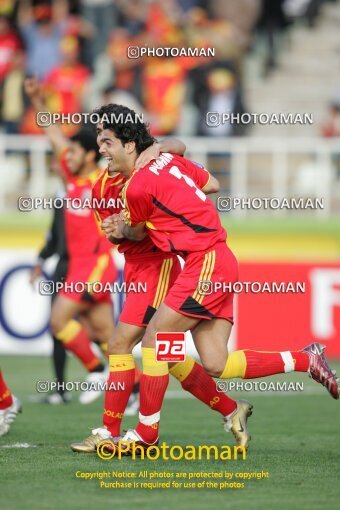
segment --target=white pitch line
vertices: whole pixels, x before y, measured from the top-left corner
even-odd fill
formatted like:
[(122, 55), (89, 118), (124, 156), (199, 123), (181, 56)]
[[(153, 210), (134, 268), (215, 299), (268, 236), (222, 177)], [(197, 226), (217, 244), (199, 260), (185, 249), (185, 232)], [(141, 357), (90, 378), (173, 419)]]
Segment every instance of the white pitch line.
[(37, 447), (37, 445), (33, 445), (26, 443), (12, 443), (14, 444), (4, 445), (0, 445), (0, 448), (32, 448)]

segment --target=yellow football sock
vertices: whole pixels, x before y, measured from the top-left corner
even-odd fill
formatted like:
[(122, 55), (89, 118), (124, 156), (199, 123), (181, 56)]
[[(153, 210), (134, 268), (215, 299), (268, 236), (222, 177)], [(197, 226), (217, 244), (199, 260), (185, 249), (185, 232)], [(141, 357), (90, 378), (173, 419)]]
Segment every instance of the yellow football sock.
[(66, 344), (72, 340), (81, 332), (82, 328), (81, 324), (76, 320), (72, 319), (68, 321), (64, 328), (61, 330), (56, 334), (56, 338)]
[(142, 347), (142, 356), (143, 370), (143, 374), (151, 376), (160, 376), (168, 374), (169, 370), (168, 367), (168, 363), (163, 361), (156, 361), (156, 353), (155, 348)]
[(109, 355), (109, 368), (110, 372), (126, 371), (131, 370), (135, 368), (135, 364), (133, 355), (131, 354), (120, 354), (116, 355)]
[(242, 351), (237, 351), (229, 353), (226, 365), (222, 373), (219, 377), (221, 379), (244, 378), (246, 370), (247, 364), (245, 353), (241, 350)]
[(192, 357), (187, 356), (184, 362), (180, 362), (169, 368), (169, 373), (173, 376), (180, 382), (184, 381), (189, 375), (195, 365), (195, 361)]

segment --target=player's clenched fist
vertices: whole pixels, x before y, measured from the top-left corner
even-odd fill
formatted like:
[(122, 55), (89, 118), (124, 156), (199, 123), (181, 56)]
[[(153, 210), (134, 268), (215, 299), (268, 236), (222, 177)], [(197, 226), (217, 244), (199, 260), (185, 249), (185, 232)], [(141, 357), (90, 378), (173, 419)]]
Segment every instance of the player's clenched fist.
[(121, 232), (121, 220), (119, 214), (115, 214), (107, 218), (102, 222), (101, 227), (106, 237), (106, 238), (110, 239), (112, 237), (119, 239), (121, 239), (124, 237)]
[(107, 237), (111, 236), (113, 231), (114, 231), (115, 227), (114, 215), (113, 215), (103, 220), (103, 222), (101, 224), (101, 228), (105, 235)]

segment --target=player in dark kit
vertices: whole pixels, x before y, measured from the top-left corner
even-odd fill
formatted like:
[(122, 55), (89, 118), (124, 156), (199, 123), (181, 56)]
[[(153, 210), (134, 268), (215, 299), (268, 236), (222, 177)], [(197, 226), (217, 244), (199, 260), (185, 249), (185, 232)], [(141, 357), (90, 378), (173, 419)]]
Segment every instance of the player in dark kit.
[[(52, 305), (57, 295), (55, 288), (56, 282), (62, 282), (67, 274), (68, 262), (68, 256), (65, 235), (64, 208), (54, 208), (52, 224), (48, 233), (45, 244), (38, 254), (38, 259), (36, 264), (32, 269), (29, 282), (33, 285), (43, 274), (43, 267), (46, 260), (55, 255), (59, 257), (52, 278), (54, 284), (53, 289), (54, 291), (51, 297), (51, 303)], [(58, 387), (56, 391), (44, 397), (40, 402), (56, 405), (62, 404), (68, 402), (68, 397), (64, 390), (65, 379), (66, 351), (64, 344), (55, 337), (53, 337), (53, 349), (52, 356), (53, 366)], [(62, 192), (60, 198), (64, 196)]]
[[(314, 342), (301, 351), (290, 351), (271, 353), (246, 350), (228, 353), (227, 345), (233, 322), (233, 294), (224, 290), (222, 283), (234, 283), (238, 278), (238, 268), (236, 259), (226, 243), (226, 232), (223, 228), (214, 205), (198, 187), (199, 180), (208, 178), (205, 172), (200, 166), (173, 154), (164, 154), (138, 171), (134, 173), (135, 162), (138, 156), (138, 147), (150, 138), (146, 125), (141, 122), (132, 124), (127, 136), (126, 127), (116, 123), (105, 122), (100, 153), (112, 161), (112, 169), (128, 179), (122, 195), (125, 200), (125, 223), (116, 215), (102, 222), (107, 236), (141, 242), (147, 234), (155, 245), (164, 252), (181, 254), (185, 261), (184, 268), (148, 325), (142, 341), (143, 365), (140, 387), (140, 409), (139, 422), (136, 428), (127, 432), (123, 440), (138, 443), (146, 447), (157, 443), (161, 408), (169, 377), (168, 363), (156, 361), (155, 348), (155, 337), (157, 332), (180, 332), (191, 330), (195, 344), (204, 367), (210, 376), (225, 379), (237, 377), (252, 378), (294, 371), (306, 372), (319, 383), (323, 384), (334, 398), (338, 399), (340, 394), (339, 383), (329, 366), (323, 353), (324, 347)], [(252, 407), (247, 401), (238, 401), (228, 418), (229, 424), (237, 423), (241, 442), (244, 446), (248, 445), (247, 419)], [(135, 119), (135, 114), (125, 107), (116, 105), (115, 110), (116, 116), (130, 112)], [(209, 282), (209, 291), (201, 282)]]

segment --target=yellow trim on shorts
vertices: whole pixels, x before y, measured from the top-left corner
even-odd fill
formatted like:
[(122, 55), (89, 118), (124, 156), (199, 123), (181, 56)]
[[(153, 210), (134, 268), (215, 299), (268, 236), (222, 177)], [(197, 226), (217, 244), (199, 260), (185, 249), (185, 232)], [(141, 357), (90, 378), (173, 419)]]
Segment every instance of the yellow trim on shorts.
[(164, 300), (168, 291), (169, 285), (170, 276), (173, 265), (173, 258), (163, 260), (158, 281), (155, 297), (152, 306), (157, 309)]
[[(206, 253), (204, 259), (201, 272), (200, 274), (199, 281), (210, 281), (212, 275), (215, 268), (216, 256), (216, 252), (214, 249), (213, 251)], [(201, 304), (205, 296), (199, 292), (199, 285), (192, 296), (197, 302)]]

